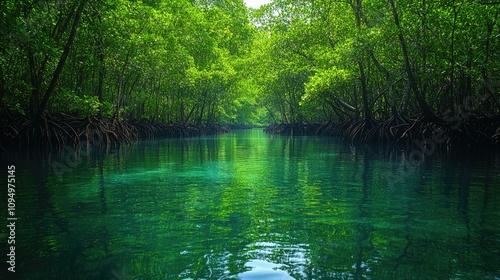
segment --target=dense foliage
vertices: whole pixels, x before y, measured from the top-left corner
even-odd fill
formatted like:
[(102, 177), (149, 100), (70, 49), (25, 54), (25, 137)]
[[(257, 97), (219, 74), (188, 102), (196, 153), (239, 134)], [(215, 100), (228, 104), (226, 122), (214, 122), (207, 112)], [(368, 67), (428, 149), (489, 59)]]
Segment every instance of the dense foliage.
[(422, 113), (433, 121), (452, 115), (499, 115), (500, 99), (498, 92), (500, 66), (499, 3), (476, 0), (420, 1), (381, 0), (277, 0), (256, 10), (246, 8), (243, 0), (174, 0), (170, 1), (84, 0), (67, 0), (55, 1), (31, 0), (27, 1), (1, 1), (0, 7), (0, 101), (3, 107), (22, 115), (38, 118), (47, 114), (62, 113), (80, 117), (96, 116), (128, 120), (141, 120), (165, 123), (211, 123), (249, 125), (357, 120), (381, 120), (400, 114), (411, 116)]
[[(77, 116), (101, 115), (129, 120), (145, 120), (162, 122), (211, 123), (232, 123), (247, 124), (259, 122), (251, 109), (253, 100), (243, 95), (245, 84), (239, 74), (252, 42), (252, 30), (243, 1), (216, 0), (134, 1), (116, 0), (102, 1), (96, 0), (68, 1), (1, 1), (1, 51), (0, 55), (1, 97), (3, 104), (21, 114), (33, 116), (62, 112)], [(247, 111), (245, 118), (237, 115), (237, 111)]]
[(334, 0), (277, 0), (253, 14), (263, 40), (255, 44), (265, 44), (265, 75), (259, 79), (265, 89), (266, 105), (275, 117), (275, 122), (292, 123), (305, 119), (317, 121), (341, 120), (364, 118), (386, 119), (391, 115), (401, 113), (412, 115), (423, 112), (429, 116), (433, 115), (478, 113), (491, 115), (500, 113), (500, 97), (498, 93), (500, 62), (499, 17), (500, 3), (466, 0), (441, 1), (355, 0), (342, 1)]

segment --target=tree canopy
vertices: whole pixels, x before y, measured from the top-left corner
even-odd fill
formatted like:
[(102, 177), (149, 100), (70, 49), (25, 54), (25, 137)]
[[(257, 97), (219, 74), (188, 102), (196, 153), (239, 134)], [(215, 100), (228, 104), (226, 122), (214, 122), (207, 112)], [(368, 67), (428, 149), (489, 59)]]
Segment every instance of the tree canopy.
[(478, 1), (441, 1), (351, 0), (347, 1), (329, 0), (304, 1), (276, 0), (254, 13), (252, 22), (257, 22), (258, 31), (265, 39), (254, 43), (270, 46), (263, 49), (269, 63), (266, 75), (260, 77), (268, 89), (263, 94), (273, 101), (271, 109), (278, 122), (290, 123), (304, 118), (317, 121), (339, 120), (365, 118), (387, 119), (391, 114), (401, 113), (412, 115), (423, 112), (428, 115), (471, 112), (486, 114), (498, 114), (500, 106), (498, 93), (499, 47), (498, 35), (500, 31), (497, 23), (500, 9), (500, 5)]
[(59, 1), (31, 0), (27, 1), (1, 1), (0, 8), (0, 99), (1, 106), (22, 115), (37, 117), (53, 113), (63, 113), (81, 117), (97, 115), (129, 120), (143, 120), (167, 123), (211, 123), (245, 125), (264, 125), (272, 123), (296, 123), (358, 119), (385, 119), (394, 114), (412, 115), (422, 113), (431, 117), (472, 112), (489, 115), (500, 114), (500, 98), (498, 92), (500, 66), (499, 3), (475, 0), (420, 1), (383, 0), (276, 0), (257, 9), (246, 8), (243, 0), (198, 0), (146, 1), (109, 0)]

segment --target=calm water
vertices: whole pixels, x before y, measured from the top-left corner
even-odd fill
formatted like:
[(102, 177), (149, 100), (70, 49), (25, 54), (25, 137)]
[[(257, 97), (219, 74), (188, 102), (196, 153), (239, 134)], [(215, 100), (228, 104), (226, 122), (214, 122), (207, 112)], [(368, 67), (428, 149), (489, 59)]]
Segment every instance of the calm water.
[[(259, 130), (246, 130), (213, 137), (143, 141), (130, 146), (104, 151), (90, 147), (76, 153), (70, 149), (35, 160), (35, 155), (8, 155), (3, 158), (2, 178), (6, 178), (6, 164), (16, 164), (16, 277), (25, 279), (361, 279), (500, 279), (500, 156), (496, 153), (459, 153), (444, 155), (436, 153), (422, 163), (404, 162), (405, 153), (354, 148), (329, 138), (268, 136)], [(6, 227), (1, 232), (2, 275), (13, 276), (6, 273)], [(5, 182), (0, 191), (2, 212), (1, 218), (5, 221), (7, 195)]]

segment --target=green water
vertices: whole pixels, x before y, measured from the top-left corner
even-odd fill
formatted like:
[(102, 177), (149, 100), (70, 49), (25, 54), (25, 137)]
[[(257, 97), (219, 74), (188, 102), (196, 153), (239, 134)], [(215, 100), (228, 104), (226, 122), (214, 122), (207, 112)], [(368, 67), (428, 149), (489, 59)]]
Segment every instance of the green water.
[[(6, 233), (2, 231), (2, 274), (14, 279), (336, 279), (500, 279), (500, 156), (496, 153), (473, 153), (433, 154), (422, 163), (404, 161), (405, 152), (353, 147), (328, 138), (268, 136), (259, 130), (245, 130), (212, 137), (142, 141), (129, 146), (105, 150), (89, 147), (75, 153), (70, 149), (39, 158), (32, 154), (9, 154), (2, 158), (4, 179), (7, 173), (6, 165), (16, 164), (16, 274), (6, 272)], [(0, 191), (2, 212), (7, 212), (6, 182)]]

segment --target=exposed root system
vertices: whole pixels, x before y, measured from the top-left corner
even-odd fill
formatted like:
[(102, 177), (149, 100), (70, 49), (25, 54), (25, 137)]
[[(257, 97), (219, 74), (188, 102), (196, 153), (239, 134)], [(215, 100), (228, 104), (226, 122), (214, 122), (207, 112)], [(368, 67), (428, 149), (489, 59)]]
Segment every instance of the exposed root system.
[(0, 127), (0, 149), (29, 147), (38, 148), (50, 148), (61, 147), (65, 145), (102, 145), (106, 146), (111, 145), (128, 144), (138, 139), (164, 137), (188, 137), (229, 132), (224, 126), (200, 124), (201, 125), (176, 123), (174, 124), (165, 124), (142, 121), (127, 122), (116, 119), (100, 118), (96, 117), (78, 118), (63, 114), (55, 116), (46, 116), (36, 119), (23, 116), (17, 117), (13, 117), (9, 115), (5, 115), (1, 118)]
[(139, 138), (147, 139), (151, 138), (162, 137), (176, 137), (174, 138), (183, 137), (190, 137), (197, 136), (214, 134), (225, 133), (229, 131), (226, 127), (218, 125), (197, 124), (183, 123), (175, 123), (169, 124), (157, 123), (142, 121), (135, 121), (131, 123), (137, 130), (139, 134)]
[(338, 136), (347, 141), (366, 143), (389, 144), (402, 144), (407, 146), (429, 144), (431, 141), (433, 145), (449, 147), (470, 147), (486, 145), (500, 145), (500, 116), (484, 116), (478, 117), (474, 115), (460, 116), (443, 116), (443, 121), (438, 123), (430, 120), (422, 114), (409, 118), (401, 114), (397, 114), (384, 121), (368, 120), (350, 120), (345, 122), (337, 123), (332, 122), (298, 125), (280, 124), (267, 127), (264, 131), (268, 133), (287, 135), (315, 135)]

